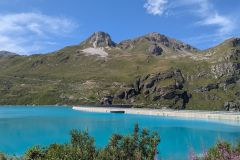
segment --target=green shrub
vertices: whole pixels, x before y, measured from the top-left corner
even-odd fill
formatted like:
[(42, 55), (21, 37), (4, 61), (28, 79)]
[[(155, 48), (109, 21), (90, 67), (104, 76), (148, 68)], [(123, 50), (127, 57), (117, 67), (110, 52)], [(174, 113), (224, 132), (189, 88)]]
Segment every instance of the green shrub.
[(7, 160), (7, 158), (4, 154), (0, 152), (0, 160)]
[(148, 130), (144, 129), (140, 132), (138, 125), (135, 125), (134, 131), (132, 135), (127, 135), (127, 136), (115, 134), (111, 137), (107, 146), (101, 149), (97, 149), (94, 143), (94, 139), (86, 131), (72, 130), (71, 133), (71, 139), (70, 143), (64, 144), (53, 144), (45, 148), (41, 148), (37, 146), (31, 148), (26, 152), (24, 156), (24, 160), (85, 160), (138, 160), (143, 159), (150, 160), (154, 159), (157, 153), (157, 147), (160, 141), (160, 139), (157, 133), (150, 133)]
[(157, 153), (157, 147), (160, 141), (160, 139), (157, 133), (153, 133), (151, 134), (145, 129), (144, 128), (140, 134), (139, 135), (139, 130), (138, 125), (135, 125), (134, 132), (133, 134), (128, 136), (124, 136), (116, 134), (112, 136), (107, 147), (100, 151), (99, 156), (98, 154), (98, 159), (106, 160), (111, 159), (117, 160), (124, 159), (132, 160), (141, 159), (154, 159)]
[(45, 154), (43, 148), (42, 150), (39, 146), (35, 146), (31, 148), (25, 153), (24, 158), (24, 160), (40, 160), (45, 159)]

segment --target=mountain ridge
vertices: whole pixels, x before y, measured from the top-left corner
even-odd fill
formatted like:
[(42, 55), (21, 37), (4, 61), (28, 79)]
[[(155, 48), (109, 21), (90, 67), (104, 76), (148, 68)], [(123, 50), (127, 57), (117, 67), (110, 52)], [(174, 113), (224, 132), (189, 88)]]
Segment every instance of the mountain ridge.
[(139, 41), (143, 41), (145, 39), (150, 42), (154, 44), (160, 43), (161, 45), (166, 47), (170, 47), (176, 50), (180, 50), (184, 48), (188, 50), (195, 51), (199, 50), (195, 48), (190, 45), (183, 42), (169, 37), (156, 32), (152, 32), (129, 40), (123, 41), (122, 41), (119, 43), (120, 45), (130, 41), (132, 41), (132, 43)]
[[(86, 104), (128, 104), (140, 106), (159, 108), (186, 109), (229, 110), (240, 110), (240, 98), (238, 92), (240, 88), (240, 47), (238, 44), (238, 38), (227, 40), (219, 45), (207, 50), (201, 51), (182, 42), (165, 36), (158, 33), (150, 33), (133, 39), (127, 42), (116, 43), (112, 40), (110, 35), (104, 32), (95, 32), (89, 38), (77, 45), (69, 46), (54, 52), (40, 55), (5, 57), (0, 58), (0, 104), (67, 104), (71, 105)], [(134, 47), (124, 47), (130, 44)]]
[[(106, 47), (118, 47), (122, 49), (127, 49), (128, 47), (124, 45), (129, 45), (130, 47), (130, 44), (126, 44), (127, 42), (131, 43), (133, 41), (139, 41), (139, 39), (143, 39), (144, 38), (148, 39), (153, 42), (156, 41), (156, 37), (160, 37), (163, 41), (168, 42), (176, 43), (176, 46), (173, 45), (175, 44), (170, 45), (170, 47), (175, 48), (173, 49), (185, 48), (190, 51), (193, 52), (199, 52), (214, 48), (220, 45), (231, 45), (229, 46), (235, 45), (240, 43), (240, 38), (238, 37), (232, 37), (225, 40), (217, 45), (210, 48), (201, 50), (195, 47), (180, 40), (178, 40), (157, 32), (150, 32), (134, 38), (123, 40), (117, 43), (113, 41), (110, 34), (106, 32), (102, 31), (96, 31), (84, 40), (79, 43), (80, 44), (67, 46), (66, 47), (59, 49), (60, 51), (61, 50), (67, 47), (78, 46), (81, 48), (84, 47), (84, 48), (91, 47), (97, 48)], [(19, 55), (19, 54), (7, 51), (0, 51), (1, 52), (8, 52), (13, 54), (14, 55)], [(99, 35), (99, 42), (96, 42), (96, 35)], [(95, 47), (91, 41), (94, 41), (94, 38), (97, 45)], [(57, 52), (59, 50), (56, 51), (45, 53), (46, 54)], [(100, 41), (105, 41), (102, 46), (101, 44), (97, 44), (102, 42)], [(168, 43), (164, 44), (169, 47), (169, 44)], [(107, 37), (107, 39), (103, 40), (105, 39), (102, 37)], [(37, 55), (39, 54), (35, 54), (33, 55)], [(155, 45), (154, 42), (153, 45)], [(232, 44), (235, 43), (237, 44)], [(155, 41), (154, 39), (155, 37)]]
[(11, 52), (2, 50), (1, 52), (0, 50), (0, 57), (4, 57), (13, 56), (17, 56), (18, 54)]

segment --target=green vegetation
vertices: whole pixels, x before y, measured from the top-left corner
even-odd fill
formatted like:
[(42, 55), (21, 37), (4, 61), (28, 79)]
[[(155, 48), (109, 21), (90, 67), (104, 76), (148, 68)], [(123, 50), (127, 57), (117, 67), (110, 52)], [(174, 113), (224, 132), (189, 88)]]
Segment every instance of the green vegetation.
[[(89, 39), (81, 44), (67, 47), (55, 52), (42, 55), (0, 57), (0, 105), (14, 105), (18, 104), (25, 105), (32, 105), (30, 104), (43, 105), (68, 104), (68, 105), (91, 104), (100, 104), (101, 99), (105, 96), (113, 96), (119, 91), (132, 85), (137, 77), (142, 77), (151, 74), (162, 73), (179, 69), (184, 79), (183, 90), (187, 92), (191, 97), (185, 107), (187, 109), (223, 110), (225, 102), (234, 101), (239, 98), (236, 94), (240, 88), (237, 84), (237, 80), (233, 83), (224, 85), (225, 81), (230, 78), (236, 78), (240, 79), (240, 70), (238, 67), (240, 63), (239, 52), (240, 46), (235, 43), (238, 39), (230, 39), (219, 45), (210, 49), (202, 51), (197, 51), (191, 47), (187, 50), (181, 50), (185, 46), (181, 42), (175, 41), (167, 37), (153, 33), (114, 46), (105, 46), (105, 50), (109, 56), (104, 58), (96, 55), (88, 55), (80, 51), (88, 47), (93, 47)], [(165, 100), (156, 102), (144, 95), (140, 94), (127, 100), (114, 99), (114, 103), (125, 104), (132, 104), (137, 106), (154, 107), (160, 108), (165, 106)], [(218, 89), (204, 92), (196, 92), (197, 89), (208, 85), (209, 84), (222, 84)], [(163, 53), (159, 56), (149, 53), (149, 49), (153, 44), (157, 44), (163, 49)], [(161, 82), (158, 87), (168, 87), (174, 83), (174, 79), (166, 79)], [(169, 104), (175, 104), (174, 100), (170, 100)]]
[[(71, 142), (64, 144), (52, 144), (46, 147), (34, 146), (26, 151), (23, 157), (15, 157), (7, 156), (0, 152), (0, 160), (152, 160), (157, 157), (158, 152), (157, 147), (160, 141), (160, 137), (156, 132), (152, 132), (152, 133), (145, 129), (140, 130), (137, 124), (134, 128), (133, 134), (129, 135), (122, 135), (116, 134), (112, 135), (106, 147), (102, 148), (97, 148), (94, 142), (94, 138), (90, 136), (87, 131), (71, 130)], [(191, 160), (239, 160), (240, 156), (240, 142), (236, 145), (232, 145), (226, 142), (220, 141), (217, 144), (205, 152), (200, 156), (198, 156), (192, 152), (190, 153), (189, 158)]]
[[(53, 144), (49, 146), (44, 148), (37, 146), (30, 148), (21, 159), (26, 160), (128, 160), (152, 160), (157, 154), (157, 147), (160, 141), (160, 139), (157, 133), (151, 133), (145, 129), (140, 130), (138, 126), (139, 125), (135, 125), (133, 134), (127, 136), (115, 134), (111, 137), (108, 144), (105, 148), (99, 149), (95, 146), (93, 138), (89, 136), (88, 132), (84, 131), (73, 130), (71, 133), (71, 142), (66, 144)], [(0, 160), (10, 160), (7, 157), (0, 153)]]

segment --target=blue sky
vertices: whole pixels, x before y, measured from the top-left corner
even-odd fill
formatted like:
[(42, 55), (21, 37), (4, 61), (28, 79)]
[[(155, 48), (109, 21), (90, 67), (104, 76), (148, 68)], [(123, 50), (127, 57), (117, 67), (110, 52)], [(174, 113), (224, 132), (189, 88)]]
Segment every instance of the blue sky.
[(103, 31), (107, 32), (111, 35), (113, 40), (117, 42), (145, 34), (151, 32), (158, 32), (183, 41), (201, 49), (205, 49), (213, 46), (221, 42), (227, 38), (240, 36), (240, 0), (0, 0), (0, 50), (6, 50), (23, 54), (44, 53), (57, 50), (67, 45), (77, 44), (96, 31)]

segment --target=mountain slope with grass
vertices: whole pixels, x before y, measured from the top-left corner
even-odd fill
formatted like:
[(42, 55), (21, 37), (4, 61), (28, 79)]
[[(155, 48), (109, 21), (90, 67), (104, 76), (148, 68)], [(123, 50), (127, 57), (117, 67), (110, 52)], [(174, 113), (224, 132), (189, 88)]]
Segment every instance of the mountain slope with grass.
[(116, 43), (111, 39), (110, 35), (104, 32), (94, 32), (88, 39), (77, 45), (66, 47), (55, 52), (41, 55), (21, 56), (0, 56), (0, 104), (68, 104), (72, 105), (85, 104), (132, 104), (138, 106), (161, 108), (186, 109), (230, 110), (239, 110), (239, 104), (238, 99), (240, 96), (239, 88), (240, 54), (240, 38), (235, 38), (229, 39), (215, 47), (201, 51), (189, 45), (182, 42), (158, 33), (151, 33), (132, 39)]
[(6, 57), (13, 56), (17, 56), (17, 54), (12, 52), (4, 51), (0, 51), (0, 57)]

